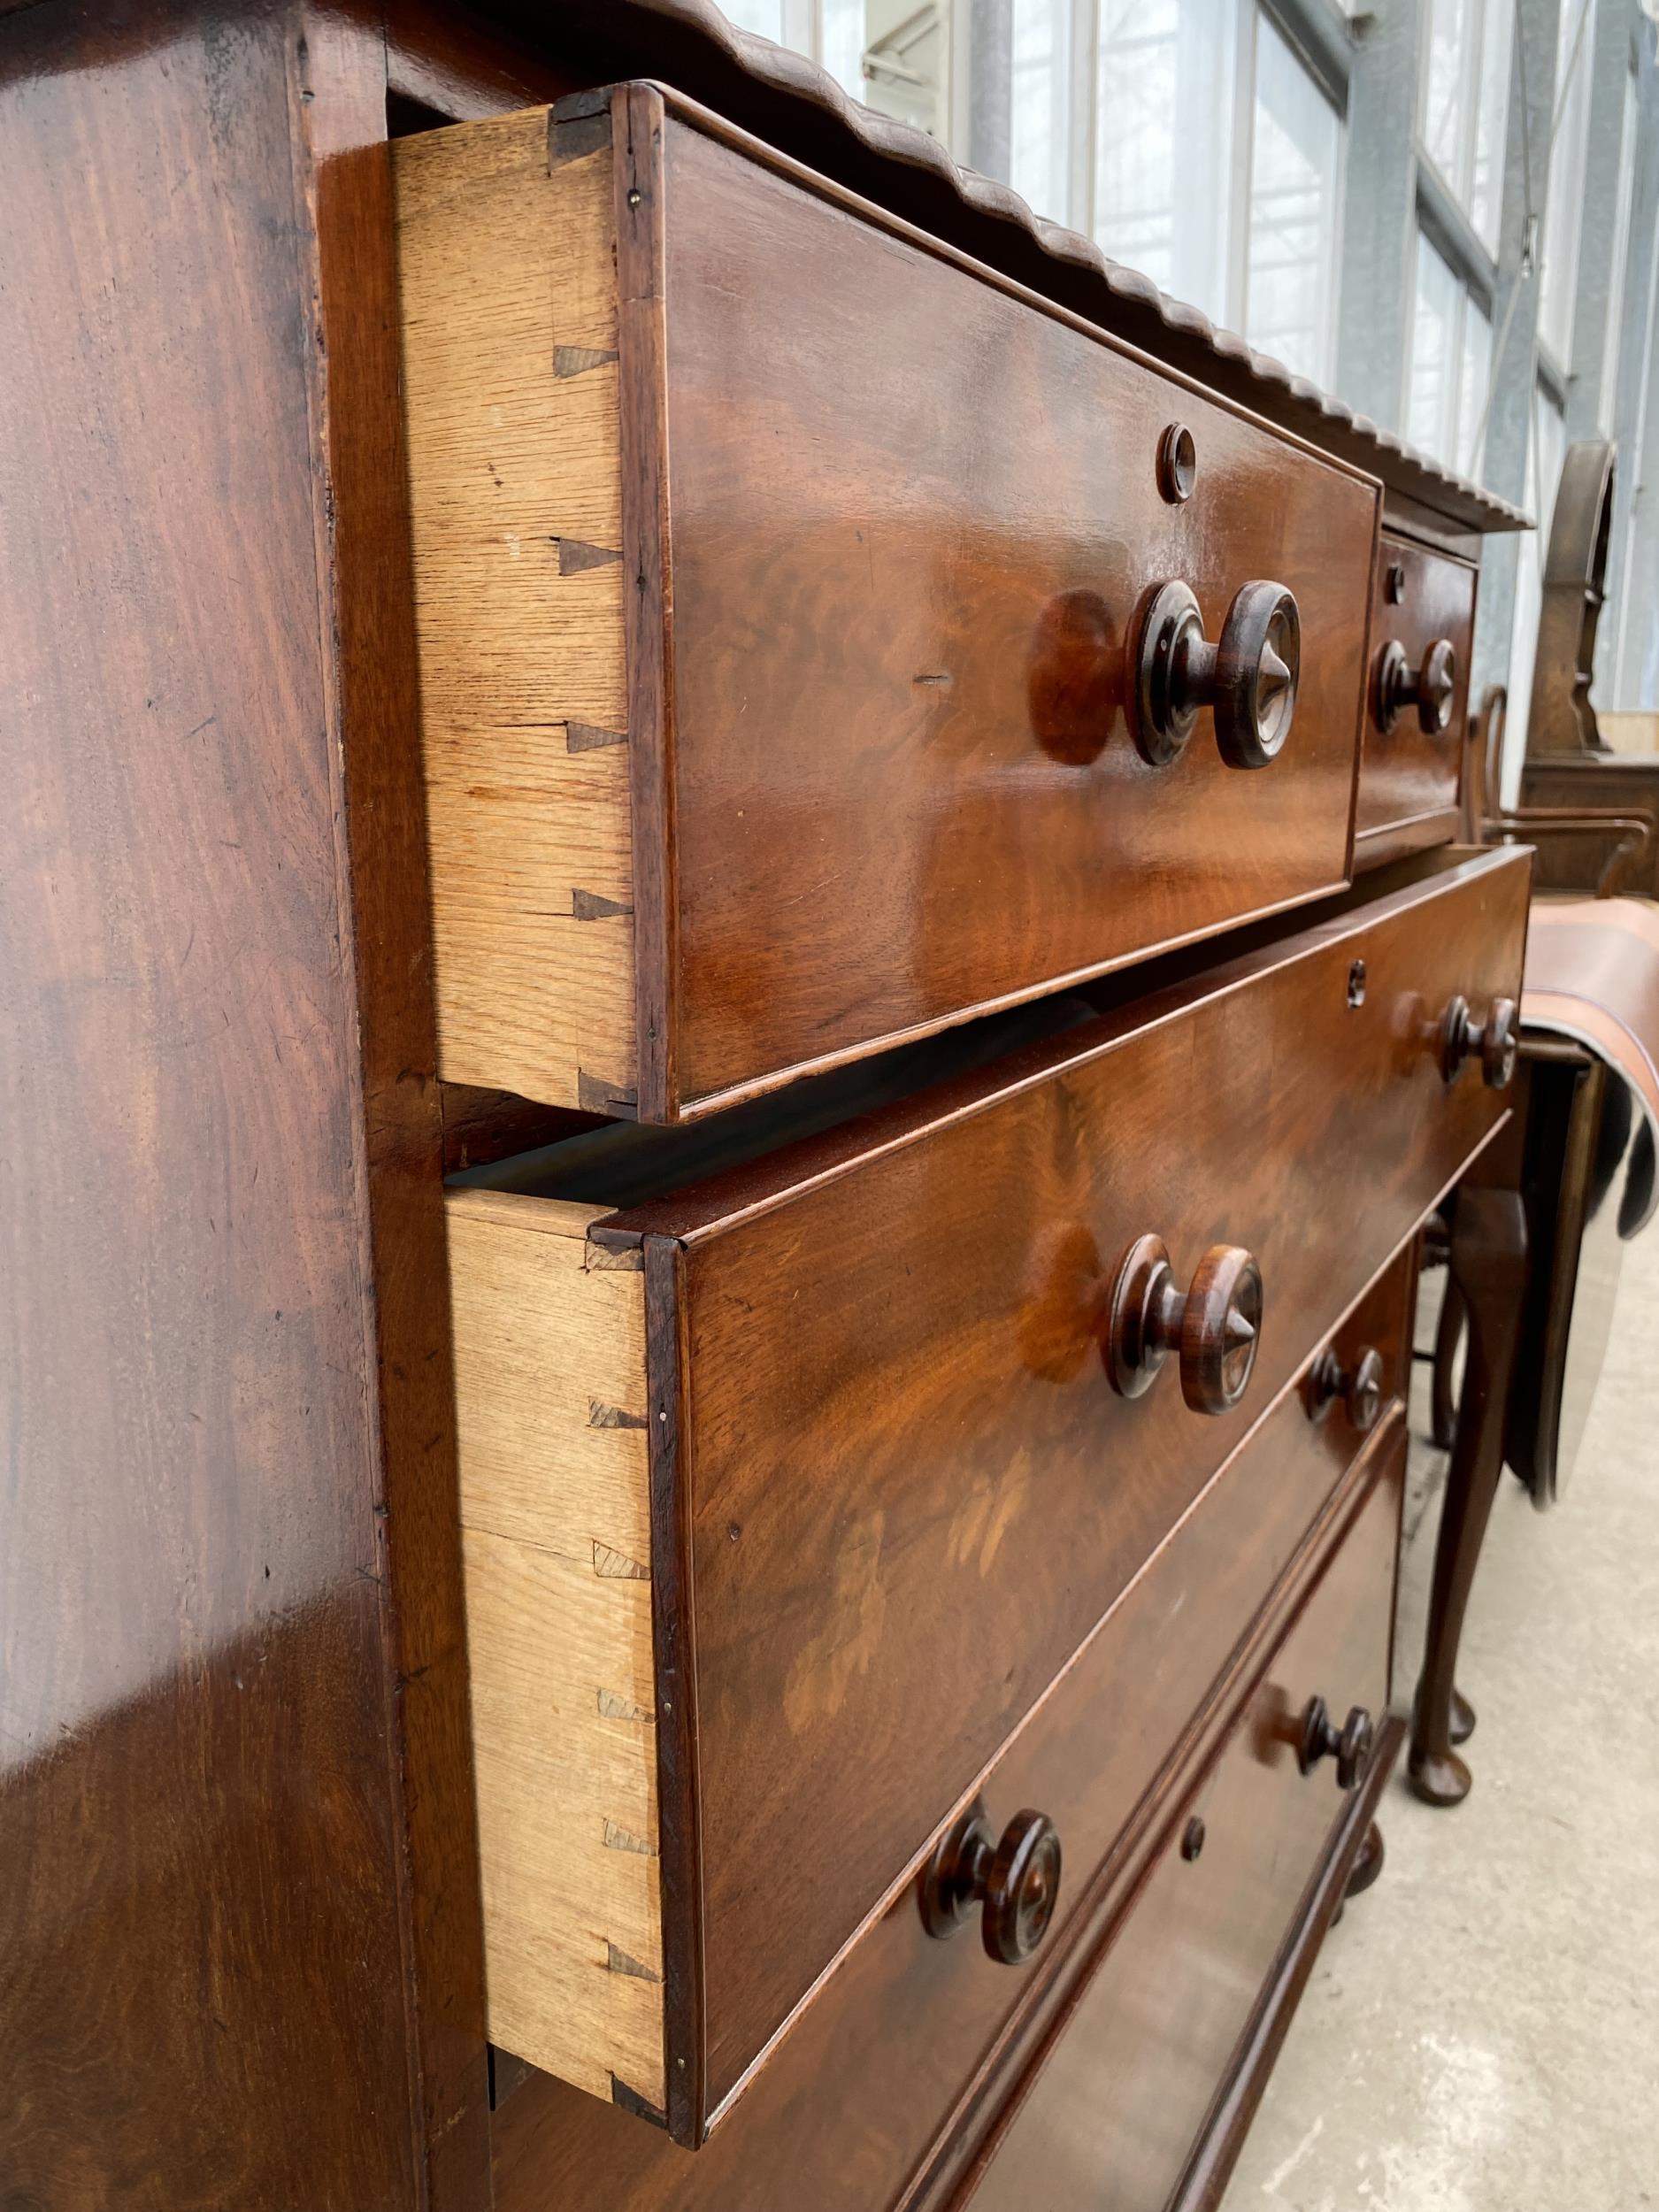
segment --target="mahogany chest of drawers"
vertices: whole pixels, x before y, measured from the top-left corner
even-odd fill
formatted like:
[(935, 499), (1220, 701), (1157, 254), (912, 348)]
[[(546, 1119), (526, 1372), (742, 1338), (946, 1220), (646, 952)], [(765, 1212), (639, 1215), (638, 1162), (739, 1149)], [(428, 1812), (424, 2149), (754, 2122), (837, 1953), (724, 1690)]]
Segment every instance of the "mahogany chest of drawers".
[[(1051, 2156), (1043, 2115), (1101, 2068), (1113, 2085), (1065, 2200), (1159, 2203), (1215, 2154), (1207, 2124), (1306, 1901), (1360, 1840), (1305, 1772), (1323, 1747), (1368, 1805), (1393, 1749), (1386, 1709), (1411, 1248), (1420, 1222), (1502, 1120), (1529, 883), (1524, 856), (1425, 859), (1355, 892), (1353, 872), (1445, 841), (1472, 619), (1473, 568), (1379, 525), (1378, 488), (652, 86), (632, 85), (400, 142), (394, 154), (442, 1073), (626, 1121), (464, 1171), (448, 1199), (461, 1494), (490, 2030), (499, 2048), (626, 2114), (642, 2204), (766, 2203), (788, 2167), (815, 2205), (1017, 2199)], [(802, 2051), (832, 2081), (860, 2028), (904, 2109), (839, 2179), (847, 2123), (774, 2105)], [(1163, 1591), (1203, 1613), (1170, 1680), (1148, 1677)], [(1219, 1565), (1194, 1529), (1206, 1501), (1251, 1530), (1241, 1563)], [(1380, 1342), (1336, 1343), (1370, 1297)], [(1156, 2146), (1136, 2118), (1164, 2081)], [(869, 1989), (903, 1985), (872, 2029)]]
[(0, 2019), (26, 2091), (0, 2118), (0, 2181), (32, 2206), (439, 2212), (944, 2212), (1213, 2206), (1330, 1918), (1374, 1860), (1373, 1819), (1402, 1732), (1388, 1698), (1417, 1242), (1426, 1215), (1505, 1123), (1530, 856), (1453, 847), (1480, 532), (1519, 518), (1371, 432), (906, 134), (686, 0), (470, 18), (133, 1), (98, 23), (49, 0), (9, 23), (0, 272), (32, 368), (0, 401), (19, 784), (5, 834), (20, 1200), (12, 1326), (24, 1531), (0, 1852), (22, 1875), (0, 1910)]

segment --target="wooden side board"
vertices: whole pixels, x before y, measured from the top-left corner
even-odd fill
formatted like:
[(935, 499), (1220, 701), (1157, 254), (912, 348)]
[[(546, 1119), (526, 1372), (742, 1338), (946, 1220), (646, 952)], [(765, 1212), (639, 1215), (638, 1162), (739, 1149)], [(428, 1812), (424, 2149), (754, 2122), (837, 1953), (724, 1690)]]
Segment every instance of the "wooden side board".
[(665, 2103), (645, 1363), (644, 1277), (632, 1255), (610, 1256), (585, 1241), (592, 1209), (465, 1190), (449, 1199), (466, 1594), (491, 2039), (595, 2093), (662, 2112)]
[[(334, 627), (339, 452), (320, 442), (326, 365), (349, 378), (354, 350), (319, 303), (316, 166), (322, 51), (289, 7), (45, 3), (8, 20), (0, 42), (0, 271), (8, 358), (0, 383), (0, 706), (7, 780), (0, 818), (0, 2200), (52, 2212), (405, 2212), (486, 2204), (481, 2017), (471, 2076), (422, 2038), (427, 2007), (464, 2045), (470, 1921), (463, 1886), (432, 1891), (452, 1946), (435, 1998), (411, 1872), (431, 1873), (403, 1787), (405, 1696), (441, 1724), (458, 1659), (412, 1582), (401, 1623), (388, 1597), (388, 1518), (419, 1522), (412, 1487), (385, 1487), (379, 1322), (394, 1330), (443, 1264), (435, 1155), (427, 1157), (426, 1209), (378, 1210), (372, 1187), (411, 1124), (381, 1102), (369, 1145), (365, 1030), (342, 759), (359, 733), (335, 695), (342, 635), (362, 649), (361, 601)], [(449, 1474), (446, 1428), (417, 1385), (403, 1401), (423, 1429), (411, 1477)], [(331, 211), (374, 257), (374, 197), (345, 177)], [(356, 83), (384, 132), (383, 43), (366, 42)], [(450, 1778), (468, 1795), (463, 1725), (425, 1803), (441, 1816)], [(391, 319), (360, 263), (353, 297), (386, 330)], [(416, 1002), (421, 964), (396, 928), (386, 933)], [(396, 721), (398, 668), (389, 646), (374, 683)], [(396, 440), (396, 413), (357, 449), (366, 468)]]
[(624, 609), (613, 157), (608, 134), (558, 163), (557, 193), (549, 193), (548, 113), (541, 109), (397, 142), (397, 228), (422, 708), (420, 743), (427, 783), (440, 1054), (449, 1079), (610, 1113), (631, 1106), (635, 1094), (634, 943)]

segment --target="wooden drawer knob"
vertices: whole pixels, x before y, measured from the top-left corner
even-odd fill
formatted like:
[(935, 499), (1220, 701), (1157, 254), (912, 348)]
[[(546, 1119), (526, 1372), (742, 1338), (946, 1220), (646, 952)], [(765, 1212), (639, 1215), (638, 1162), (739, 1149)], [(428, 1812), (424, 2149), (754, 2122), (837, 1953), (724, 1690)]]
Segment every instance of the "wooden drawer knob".
[(1160, 1238), (1148, 1234), (1132, 1245), (1119, 1266), (1111, 1294), (1103, 1353), (1112, 1386), (1125, 1397), (1138, 1397), (1150, 1386), (1171, 1353), (1179, 1353), (1183, 1396), (1193, 1409), (1208, 1414), (1225, 1414), (1239, 1403), (1248, 1386), (1258, 1350), (1263, 1300), (1261, 1273), (1253, 1256), (1240, 1248), (1217, 1245), (1205, 1253), (1185, 1294), (1172, 1274), (1168, 1249)]
[(1205, 641), (1198, 602), (1187, 584), (1171, 580), (1154, 590), (1138, 627), (1130, 716), (1138, 749), (1150, 765), (1166, 765), (1182, 753), (1203, 706), (1213, 708), (1218, 749), (1228, 765), (1246, 770), (1269, 765), (1282, 750), (1293, 722), (1300, 672), (1300, 618), (1294, 595), (1272, 581), (1248, 581), (1234, 595), (1217, 645)]
[(1450, 724), (1456, 682), (1455, 651), (1450, 640), (1440, 638), (1430, 644), (1417, 670), (1411, 669), (1400, 641), (1391, 640), (1383, 647), (1378, 661), (1373, 703), (1374, 716), (1379, 728), (1385, 733), (1393, 729), (1404, 705), (1415, 703), (1420, 728), (1428, 735), (1442, 734)]
[(1373, 1745), (1374, 1729), (1371, 1714), (1362, 1707), (1352, 1708), (1342, 1728), (1339, 1731), (1322, 1696), (1312, 1697), (1304, 1714), (1299, 1755), (1301, 1770), (1306, 1775), (1326, 1756), (1335, 1759), (1338, 1785), (1344, 1792), (1354, 1790), (1364, 1775)]
[(1310, 1371), (1309, 1408), (1311, 1417), (1317, 1421), (1339, 1398), (1344, 1401), (1349, 1424), (1362, 1435), (1374, 1428), (1383, 1407), (1385, 1371), (1381, 1355), (1373, 1348), (1363, 1348), (1351, 1368), (1344, 1367), (1333, 1347), (1322, 1351)]
[(1440, 1025), (1440, 1061), (1443, 1076), (1448, 1083), (1455, 1078), (1469, 1057), (1479, 1056), (1485, 1083), (1497, 1091), (1507, 1087), (1513, 1076), (1518, 1045), (1518, 1013), (1516, 1002), (1504, 996), (1493, 1000), (1485, 1023), (1474, 1023), (1467, 1000), (1458, 994), (1448, 1003)]
[(1061, 1847), (1056, 1830), (1048, 1816), (1028, 1809), (1015, 1814), (998, 1839), (978, 1801), (949, 1830), (933, 1852), (921, 1877), (921, 1913), (928, 1934), (942, 1939), (957, 1932), (977, 1905), (981, 1907), (982, 1936), (987, 1954), (998, 1963), (1018, 1964), (1030, 1958), (1043, 1940), (1056, 1909), (1061, 1877)]

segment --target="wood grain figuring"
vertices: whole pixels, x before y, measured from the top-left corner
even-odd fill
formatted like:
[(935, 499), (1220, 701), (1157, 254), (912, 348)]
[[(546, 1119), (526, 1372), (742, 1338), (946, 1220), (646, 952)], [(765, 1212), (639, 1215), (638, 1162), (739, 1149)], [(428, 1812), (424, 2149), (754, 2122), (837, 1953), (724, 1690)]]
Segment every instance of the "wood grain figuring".
[[(1204, 976), (869, 1117), (589, 1227), (590, 1247), (645, 1263), (652, 1409), (679, 1430), (655, 1479), (651, 1552), (684, 1587), (659, 1618), (695, 1636), (676, 1659), (675, 1724), (694, 1731), (664, 1811), (664, 1884), (687, 1892), (665, 1932), (700, 1961), (706, 2030), (674, 2029), (671, 2055), (708, 2053), (707, 2112), (719, 2111), (789, 2016), (1210, 1478), (1503, 1117), (1502, 1099), (1471, 1071), (1448, 1086), (1439, 1065), (1440, 1015), (1459, 988), (1479, 1010), (1517, 983), (1526, 904), (1525, 857), (1490, 853), (1461, 863)], [(1133, 1402), (1114, 1394), (1102, 1366), (1106, 1295), (1121, 1253), (1156, 1224), (1185, 1272), (1210, 1245), (1238, 1242), (1259, 1258), (1267, 1299), (1257, 1368), (1241, 1407), (1214, 1418), (1194, 1413), (1171, 1374)], [(498, 1298), (495, 1325), (504, 1342), (545, 1325), (520, 1297)], [(948, 1681), (951, 1695), (918, 1729), (914, 1686)], [(516, 1191), (488, 1201), (528, 1220), (546, 1201)], [(1187, 1101), (1179, 1150), (1165, 1142), (1169, 1099)], [(1363, 1004), (1348, 1003), (1356, 958), (1369, 975)]]
[[(420, 1265), (438, 1198), (403, 1246), (376, 1193), (396, 1130), (369, 1160), (365, 1071), (346, 808), (330, 525), (335, 458), (318, 437), (326, 400), (318, 304), (319, 227), (304, 44), (297, 11), (116, 4), (88, 12), (46, 4), (9, 20), (0, 44), (0, 268), (9, 366), (0, 383), (0, 710), (7, 769), (0, 842), (0, 1105), (8, 1141), (0, 1192), (0, 2200), (46, 2212), (408, 2212), (456, 2170), (422, 2145), (430, 1992), (417, 1970), (399, 1669), (433, 1619), (390, 1617), (376, 1304), (404, 1251)], [(454, 2139), (481, 2153), (461, 2065), (436, 2094)]]
[[(1525, 922), (1526, 864), (1495, 855), (1153, 1003), (1143, 1003), (905, 1110), (608, 1224), (595, 1234), (675, 1238), (686, 1246), (682, 1466), (695, 1611), (710, 2101), (718, 2105), (967, 1778), (1042, 1689), (1206, 1478), (1502, 1118), (1503, 1101), (1474, 1074), (1447, 1087), (1426, 1035), (1464, 974), (1476, 1004), (1516, 989)], [(1093, 1317), (1121, 1255), (1147, 1231), (1164, 1236), (1183, 1277), (1212, 1244), (1239, 1244), (1258, 1259), (1267, 1292), (1259, 1359), (1243, 1405), (1216, 1419), (1193, 1414), (1171, 1375), (1137, 1402), (1117, 1397), (1104, 1378)], [(942, 1678), (953, 1686), (944, 1724), (917, 1731), (910, 1686)], [(1354, 957), (1370, 974), (1363, 1006), (1346, 1003)], [(1185, 1101), (1179, 1147), (1168, 1144), (1170, 1099)], [(846, 1774), (882, 1778), (848, 1802)]]
[(425, 772), (427, 780), (441, 1067), (447, 1079), (595, 1111), (626, 1107), (634, 1088), (634, 980), (611, 150), (595, 142), (549, 172), (547, 112), (536, 111), (399, 141), (394, 148)]
[[(1384, 531), (1379, 537), (1371, 622), (1366, 712), (1356, 822), (1356, 864), (1366, 868), (1404, 853), (1449, 842), (1458, 834), (1463, 735), (1466, 724), (1478, 572), (1472, 565), (1423, 548), (1409, 538)], [(1378, 658), (1389, 642), (1398, 641), (1413, 672), (1420, 670), (1425, 652), (1439, 639), (1449, 640), (1455, 651), (1456, 680), (1450, 722), (1443, 733), (1430, 735), (1421, 728), (1415, 703), (1403, 705), (1391, 730), (1379, 728), (1374, 702)], [(1394, 568), (1402, 572), (1398, 601), (1388, 597), (1388, 576)]]
[[(998, 2140), (980, 2181), (963, 2200), (963, 2212), (1081, 2212), (1102, 2203), (1136, 2208), (1165, 2205), (1179, 2184), (1300, 1905), (1338, 1831), (1347, 1801), (1333, 1784), (1328, 1763), (1301, 1772), (1294, 1743), (1298, 1718), (1311, 1694), (1340, 1711), (1363, 1705), (1381, 1725), (1386, 1711), (1395, 1561), (1406, 1441), (1402, 1427), (1391, 1438), (1392, 1468), (1310, 1598), (1203, 1785), (1174, 1812), (1164, 1848), (1133, 1908)], [(1190, 1858), (1179, 1847), (1188, 1820), (1204, 1822), (1202, 1851)]]
[[(883, 2212), (889, 2205), (932, 2205), (951, 2192), (995, 2108), (1133, 1892), (1176, 1803), (1203, 1768), (1320, 1562), (1394, 1458), (1399, 1413), (1363, 1440), (1340, 1418), (1310, 1423), (1300, 1391), (1289, 1391), (1244, 1448), (1227, 1461), (1048, 1698), (972, 1782), (1001, 1818), (1026, 1805), (1046, 1809), (1058, 1825), (1066, 1858), (1056, 1923), (1036, 1962), (1017, 1971), (992, 1964), (972, 1932), (944, 1943), (926, 1935), (914, 1880), (896, 1889), (696, 2156), (554, 2081), (532, 2081), (496, 2118), (495, 2200), (499, 2212), (539, 2212), (600, 2172), (630, 2212), (774, 2212), (780, 2204), (810, 2203), (815, 2212)], [(1384, 1348), (1391, 1398), (1407, 1373), (1411, 1264), (1408, 1253), (1338, 1333), (1344, 1354), (1368, 1341)], [(1271, 1594), (1267, 1620), (1250, 1624)]]
[[(1332, 889), (1346, 879), (1377, 489), (800, 173), (635, 85), (534, 116), (435, 133), (400, 152), (411, 454), (428, 733), (445, 1075), (600, 1110), (608, 1096), (664, 1122)], [(1303, 641), (1297, 720), (1283, 757), (1252, 773), (1223, 765), (1209, 716), (1179, 762), (1154, 771), (1136, 754), (1124, 714), (1125, 659), (1141, 601), (1166, 579), (1190, 583), (1212, 641), (1241, 585), (1266, 576), (1296, 594)], [(1177, 411), (1196, 442), (1196, 490), (1179, 507), (1158, 494), (1156, 449)], [(632, 956), (639, 1015), (626, 1031), (596, 984), (622, 988)]]
[(465, 1570), (491, 2041), (606, 2099), (618, 2084), (637, 2103), (665, 2107), (645, 1370), (643, 1274), (585, 1242), (593, 1210), (468, 1190), (449, 1197)]

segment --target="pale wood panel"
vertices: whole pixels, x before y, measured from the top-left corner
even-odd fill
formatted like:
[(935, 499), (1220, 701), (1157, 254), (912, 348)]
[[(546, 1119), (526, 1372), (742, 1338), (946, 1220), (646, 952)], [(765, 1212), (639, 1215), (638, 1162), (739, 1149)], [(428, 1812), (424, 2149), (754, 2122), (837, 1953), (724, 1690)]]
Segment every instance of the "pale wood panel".
[(545, 110), (397, 141), (398, 239), (426, 773), (427, 777), (441, 1072), (447, 1078), (573, 1106), (628, 1100), (635, 1087), (634, 924), (623, 616), (612, 159), (608, 144), (549, 170)]
[(642, 1274), (584, 1241), (595, 1208), (463, 1190), (448, 1197), (467, 1615), (491, 2039), (595, 2094), (611, 2096), (614, 2080), (661, 2109), (664, 2086)]
[[(531, 1543), (572, 1560), (589, 1560), (595, 1542), (645, 1565), (649, 1558), (643, 1278), (633, 1270), (591, 1266), (583, 1233), (593, 1210), (497, 1193), (459, 1191), (448, 1196), (463, 1518), (467, 1525)], [(549, 1215), (572, 1225), (567, 1233), (542, 1233)]]

